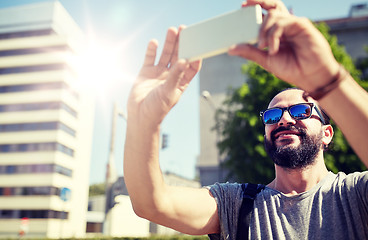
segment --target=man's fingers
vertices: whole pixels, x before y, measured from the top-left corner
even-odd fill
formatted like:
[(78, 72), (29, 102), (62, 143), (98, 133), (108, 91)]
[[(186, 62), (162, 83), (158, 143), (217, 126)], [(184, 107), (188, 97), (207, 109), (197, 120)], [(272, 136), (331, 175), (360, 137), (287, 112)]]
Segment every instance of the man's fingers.
[(169, 65), (170, 63), (174, 53), (175, 47), (177, 40), (178, 33), (177, 29), (172, 27), (168, 29), (165, 42), (163, 49), (162, 54), (159, 61), (158, 65), (164, 67), (170, 66)]
[(183, 89), (183, 87), (189, 84), (194, 77), (198, 72), (200, 70), (202, 61), (200, 60), (196, 60), (198, 61), (191, 62), (185, 72), (184, 76), (181, 80), (179, 84), (179, 88)]
[(157, 49), (158, 45), (158, 44), (157, 40), (154, 39), (150, 41), (147, 47), (146, 53), (144, 61), (143, 66), (153, 66), (155, 62)]
[(247, 1), (242, 3), (242, 7), (252, 6), (258, 4), (264, 9), (267, 10), (277, 10), (285, 13), (289, 13), (289, 12), (285, 5), (284, 5), (282, 1), (278, 0), (249, 0)]
[(183, 25), (180, 25), (178, 30), (178, 34), (176, 40), (173, 52), (171, 59), (170, 65), (171, 64), (173, 64), (177, 62), (178, 60), (178, 56), (179, 40), (180, 32), (187, 26)]
[(281, 40), (282, 34), (283, 36), (284, 26), (282, 19), (272, 26), (272, 27), (268, 32), (267, 36), (267, 40), (269, 49), (269, 54), (272, 55), (276, 54), (279, 50)]
[(170, 69), (167, 79), (166, 83), (165, 81), (166, 89), (168, 91), (172, 90), (176, 88), (178, 84), (178, 82), (180, 82), (184, 75), (185, 70), (187, 69), (189, 65), (188, 64), (185, 60), (180, 60), (174, 64)]
[(259, 49), (263, 49), (267, 47), (268, 47), (268, 43), (266, 39), (267, 35), (267, 32), (270, 27), (274, 24), (274, 21), (272, 21), (272, 17), (270, 15), (266, 15), (266, 16), (263, 22), (259, 31), (258, 47)]
[[(281, 16), (289, 15), (289, 12), (283, 3), (279, 0), (249, 0), (242, 5), (244, 6), (249, 6), (253, 5), (258, 4), (264, 9), (268, 11), (268, 13), (265, 18), (259, 32), (259, 41), (258, 45), (259, 49), (263, 49), (269, 46), (272, 54), (276, 50), (277, 51), (279, 39), (269, 39), (270, 31), (276, 30), (272, 28), (277, 24)], [(277, 31), (271, 34), (277, 33), (278, 35), (281, 31)], [(272, 46), (269, 45), (272, 44)]]
[(265, 68), (267, 68), (266, 64), (267, 64), (268, 53), (265, 51), (261, 50), (256, 47), (252, 46), (248, 44), (240, 44), (238, 45), (232, 46), (228, 52), (229, 55), (238, 56), (242, 57), (255, 62), (259, 64)]

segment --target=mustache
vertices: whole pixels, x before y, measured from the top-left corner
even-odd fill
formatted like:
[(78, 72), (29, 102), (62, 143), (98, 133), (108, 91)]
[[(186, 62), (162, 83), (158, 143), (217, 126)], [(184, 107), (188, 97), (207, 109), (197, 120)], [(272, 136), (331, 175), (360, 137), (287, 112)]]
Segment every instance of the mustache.
[(275, 129), (271, 132), (271, 140), (274, 141), (275, 141), (275, 135), (280, 132), (283, 131), (296, 131), (300, 133), (301, 137), (304, 137), (306, 134), (306, 130), (303, 128), (295, 126), (289, 125), (287, 126), (281, 126)]

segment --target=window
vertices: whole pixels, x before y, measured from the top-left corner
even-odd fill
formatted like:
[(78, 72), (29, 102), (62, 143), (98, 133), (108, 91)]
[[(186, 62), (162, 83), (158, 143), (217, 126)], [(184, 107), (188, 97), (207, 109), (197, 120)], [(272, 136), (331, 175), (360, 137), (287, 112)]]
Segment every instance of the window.
[(30, 164), (26, 165), (0, 165), (0, 175), (18, 174), (39, 173), (56, 173), (64, 175), (70, 177), (72, 176), (72, 170), (68, 168), (55, 164)]
[(36, 187), (1, 187), (0, 190), (0, 196), (60, 196), (60, 192), (61, 192), (60, 188), (55, 187), (51, 186), (40, 186)]
[(0, 219), (20, 219), (26, 217), (32, 219), (42, 219), (46, 218), (61, 219), (67, 219), (68, 217), (68, 212), (51, 210), (0, 210)]
[(26, 31), (21, 32), (5, 33), (0, 34), (0, 39), (5, 39), (20, 38), (25, 37), (40, 36), (49, 35), (53, 35), (56, 33), (51, 29), (44, 29), (44, 30)]
[(60, 108), (65, 110), (73, 116), (76, 117), (77, 115), (76, 111), (70, 107), (66, 104), (61, 102), (60, 104), (61, 106)]
[(69, 148), (64, 145), (58, 143), (57, 145), (57, 149), (61, 152), (62, 152), (70, 156), (74, 156), (74, 150), (70, 148)]
[(0, 218), (12, 218), (12, 215), (14, 211), (10, 210), (0, 210)]
[(7, 166), (6, 169), (6, 173), (9, 174), (15, 173), (16, 169), (16, 167), (14, 166)]
[[(70, 156), (74, 156), (74, 150), (59, 143), (53, 142), (47, 142), (45, 143), (38, 143), (18, 144), (1, 144), (0, 147), (0, 153), (21, 152), (28, 152), (47, 151), (52, 151), (57, 150), (66, 154)], [(11, 170), (6, 169), (6, 173), (7, 172)]]
[(32, 103), (16, 104), (12, 104), (0, 105), (0, 112), (11, 112), (26, 111), (47, 110), (63, 109), (72, 115), (72, 116), (77, 117), (77, 112), (66, 104), (62, 102), (41, 102), (37, 103)]
[(70, 50), (71, 49), (64, 45), (60, 46), (56, 46), (46, 47), (36, 48), (18, 49), (4, 50), (0, 51), (0, 57), (9, 56), (23, 55), (34, 54), (52, 52), (69, 52)]
[(9, 196), (13, 195), (12, 192), (12, 188), (8, 187), (4, 187), (3, 190), (3, 195), (5, 196)]
[(13, 67), (5, 68), (0, 68), (0, 75), (11, 74), (19, 73), (34, 72), (44, 71), (63, 70), (69, 69), (69, 68), (66, 64), (62, 63), (57, 63), (55, 64), (46, 64), (42, 65), (26, 66)]
[(71, 135), (72, 136), (76, 136), (76, 131), (64, 124), (60, 122), (58, 124), (58, 129), (62, 130)]
[(64, 82), (57, 82), (42, 83), (30, 84), (12, 85), (4, 86), (0, 86), (0, 93), (10, 93), (17, 92), (36, 91), (45, 90), (60, 89), (67, 90), (73, 96), (78, 99), (79, 97), (78, 93), (73, 90), (69, 85)]
[(33, 194), (31, 195), (50, 195), (50, 189), (52, 188), (48, 187), (34, 187), (32, 188), (33, 190)]
[(56, 165), (55, 163), (54, 168), (54, 172), (67, 176), (70, 176), (71, 178), (72, 174), (72, 170), (59, 165)]
[(4, 86), (0, 86), (0, 93), (1, 93), (22, 92), (27, 91), (50, 90), (48, 89), (59, 89), (66, 88), (67, 85), (63, 82), (52, 82), (50, 83), (44, 83), (32, 84), (14, 85)]

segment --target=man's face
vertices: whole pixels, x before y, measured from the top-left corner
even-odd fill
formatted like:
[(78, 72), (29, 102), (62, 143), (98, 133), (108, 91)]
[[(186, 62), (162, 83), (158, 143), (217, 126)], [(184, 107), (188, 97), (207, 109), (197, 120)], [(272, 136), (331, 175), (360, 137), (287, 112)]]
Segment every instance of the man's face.
[[(314, 163), (314, 161), (318, 153), (323, 150), (322, 135), (322, 125), (314, 108), (311, 117), (303, 120), (294, 120), (287, 111), (284, 112), (279, 122), (274, 124), (265, 126), (265, 149), (276, 165), (290, 169), (297, 169), (304, 168)], [(269, 108), (278, 107), (287, 107), (295, 104), (307, 102), (303, 98), (303, 91), (295, 89), (282, 92), (275, 96), (273, 100), (269, 103)]]

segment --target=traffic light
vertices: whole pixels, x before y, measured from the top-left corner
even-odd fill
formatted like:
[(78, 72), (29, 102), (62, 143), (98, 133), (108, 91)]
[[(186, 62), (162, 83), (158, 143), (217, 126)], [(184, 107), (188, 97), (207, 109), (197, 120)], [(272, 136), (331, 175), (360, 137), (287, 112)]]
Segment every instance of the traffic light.
[(168, 134), (162, 134), (162, 138), (161, 149), (164, 149), (168, 147)]

